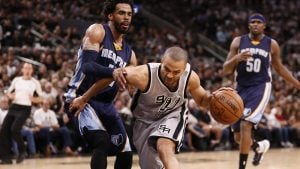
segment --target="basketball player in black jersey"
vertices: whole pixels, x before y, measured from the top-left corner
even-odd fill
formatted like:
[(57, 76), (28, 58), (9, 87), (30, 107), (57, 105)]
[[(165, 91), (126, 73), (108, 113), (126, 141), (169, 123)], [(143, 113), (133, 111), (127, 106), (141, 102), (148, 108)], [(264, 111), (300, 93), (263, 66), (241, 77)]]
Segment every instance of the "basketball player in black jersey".
[(236, 70), (237, 91), (242, 98), (245, 106), (244, 113), (240, 121), (233, 125), (232, 127), (234, 134), (235, 141), (240, 144), (240, 154), (239, 169), (245, 169), (249, 152), (251, 148), (251, 144), (255, 153), (253, 161), (252, 160), (253, 165), (257, 165), (261, 162), (263, 154), (266, 153), (269, 148), (270, 144), (268, 140), (258, 141), (252, 139), (252, 130), (255, 125), (258, 124), (262, 117), (265, 108), (268, 103), (271, 91), (271, 65), (280, 76), (288, 82), (295, 86), (296, 88), (300, 89), (300, 82), (292, 76), (291, 72), (282, 64), (280, 57), (280, 48), (277, 42), (264, 34), (264, 30), (266, 27), (266, 21), (263, 15), (256, 13), (249, 17), (248, 22), (249, 34), (237, 37), (232, 41), (227, 58), (223, 66), (223, 70), (225, 74), (233, 74)]

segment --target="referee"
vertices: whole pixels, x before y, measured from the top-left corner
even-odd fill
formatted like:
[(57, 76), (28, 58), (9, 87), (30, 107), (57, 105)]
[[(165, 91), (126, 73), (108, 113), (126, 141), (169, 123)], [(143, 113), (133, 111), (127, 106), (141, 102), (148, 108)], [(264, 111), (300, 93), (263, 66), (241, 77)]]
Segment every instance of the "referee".
[(32, 64), (28, 63), (24, 63), (22, 69), (22, 76), (16, 77), (13, 80), (8, 90), (7, 95), (12, 102), (9, 108), (8, 113), (4, 120), (0, 134), (0, 160), (1, 158), (0, 164), (12, 164), (12, 160), (13, 156), (11, 150), (12, 145), (11, 143), (12, 139), (16, 141), (18, 146), (19, 152), (18, 157), (17, 155), (16, 163), (21, 163), (25, 158), (25, 150), (24, 141), (21, 135), (21, 130), (27, 118), (30, 116), (32, 103), (40, 103), (42, 100), (41, 96), (42, 92), (41, 86), (38, 80), (32, 77), (33, 72), (33, 68)]

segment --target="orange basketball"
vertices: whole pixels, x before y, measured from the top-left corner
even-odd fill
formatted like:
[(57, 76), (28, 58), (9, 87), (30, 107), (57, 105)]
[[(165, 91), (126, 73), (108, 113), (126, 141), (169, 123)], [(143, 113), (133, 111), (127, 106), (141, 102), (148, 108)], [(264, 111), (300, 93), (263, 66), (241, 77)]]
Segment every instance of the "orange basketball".
[(232, 124), (239, 120), (242, 115), (244, 109), (244, 105), (242, 100), (241, 98), (235, 90), (230, 88), (225, 88), (220, 90), (219, 90), (214, 93), (212, 99), (210, 103), (210, 110), (211, 114), (216, 121), (221, 123), (224, 124)]

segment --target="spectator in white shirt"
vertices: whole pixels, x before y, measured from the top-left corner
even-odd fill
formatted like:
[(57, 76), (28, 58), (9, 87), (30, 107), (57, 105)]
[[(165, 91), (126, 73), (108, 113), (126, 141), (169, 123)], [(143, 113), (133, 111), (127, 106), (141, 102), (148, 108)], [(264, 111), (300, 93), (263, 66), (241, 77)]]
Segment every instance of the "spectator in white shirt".
[(21, 132), (22, 127), (26, 121), (26, 119), (30, 116), (32, 103), (40, 103), (42, 98), (38, 97), (42, 94), (41, 86), (38, 80), (32, 77), (33, 72), (33, 68), (32, 64), (28, 63), (24, 63), (22, 69), (23, 75), (18, 77), (14, 78), (8, 90), (7, 95), (10, 100), (12, 100), (12, 104), (10, 106), (7, 114), (4, 120), (0, 134), (0, 157), (1, 161), (0, 164), (12, 164), (13, 155), (11, 152), (12, 143), (11, 141), (12, 139), (16, 141), (19, 153), (16, 160), (17, 163), (21, 163), (26, 157), (24, 141)]
[(39, 141), (40, 146), (43, 147), (45, 155), (50, 157), (51, 153), (51, 149), (50, 146), (52, 142), (53, 142), (59, 138), (62, 138), (63, 142), (64, 152), (68, 155), (76, 155), (76, 153), (71, 150), (72, 141), (70, 133), (67, 127), (60, 127), (56, 116), (55, 112), (50, 109), (50, 100), (46, 98), (43, 102), (42, 108), (39, 109), (35, 111), (33, 117), (34, 123), (38, 129), (37, 130), (36, 134), (37, 138)]

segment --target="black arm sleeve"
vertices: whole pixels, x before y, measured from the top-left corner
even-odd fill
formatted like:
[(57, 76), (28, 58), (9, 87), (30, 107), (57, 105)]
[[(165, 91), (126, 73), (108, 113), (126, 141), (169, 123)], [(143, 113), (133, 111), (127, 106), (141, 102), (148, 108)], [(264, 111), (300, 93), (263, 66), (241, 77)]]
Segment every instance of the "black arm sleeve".
[(105, 78), (108, 77), (113, 77), (113, 68), (111, 68), (98, 64), (97, 64), (96, 60), (99, 54), (98, 52), (91, 50), (83, 50), (81, 54), (82, 56), (82, 71), (86, 76), (101, 77)]

